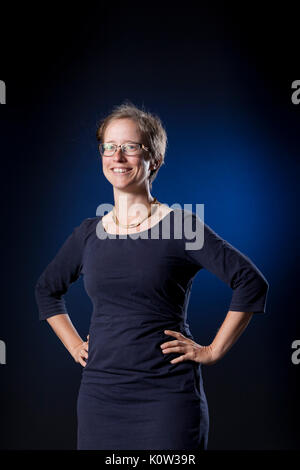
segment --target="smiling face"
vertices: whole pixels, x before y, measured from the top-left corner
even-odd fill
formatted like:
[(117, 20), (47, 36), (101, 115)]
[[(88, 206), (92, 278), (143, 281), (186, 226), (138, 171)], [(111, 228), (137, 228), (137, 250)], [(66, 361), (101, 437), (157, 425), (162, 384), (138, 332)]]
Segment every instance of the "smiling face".
[[(122, 152), (121, 148), (118, 148), (113, 156), (107, 157), (102, 155), (102, 164), (103, 172), (108, 181), (116, 188), (121, 189), (142, 185), (146, 186), (148, 183), (150, 172), (152, 168), (150, 160), (146, 161), (145, 158), (146, 151), (142, 150), (140, 154), (136, 156), (129, 156), (123, 153)], [(136, 123), (132, 119), (126, 118), (112, 120), (106, 129), (103, 142), (106, 143), (113, 143), (118, 145), (129, 142), (143, 143)], [(125, 172), (120, 172), (120, 167), (126, 170)], [(114, 169), (119, 169), (119, 170), (114, 171)]]

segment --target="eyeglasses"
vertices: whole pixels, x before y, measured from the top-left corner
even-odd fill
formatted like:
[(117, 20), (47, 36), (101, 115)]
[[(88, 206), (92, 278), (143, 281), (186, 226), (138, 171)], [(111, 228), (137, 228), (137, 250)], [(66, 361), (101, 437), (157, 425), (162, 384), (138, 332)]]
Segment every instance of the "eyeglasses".
[(133, 142), (129, 143), (118, 145), (111, 143), (104, 143), (99, 144), (99, 149), (101, 156), (105, 156), (109, 157), (114, 155), (117, 149), (121, 147), (123, 153), (130, 156), (133, 156), (141, 154), (141, 150), (149, 151), (149, 149), (142, 144)]

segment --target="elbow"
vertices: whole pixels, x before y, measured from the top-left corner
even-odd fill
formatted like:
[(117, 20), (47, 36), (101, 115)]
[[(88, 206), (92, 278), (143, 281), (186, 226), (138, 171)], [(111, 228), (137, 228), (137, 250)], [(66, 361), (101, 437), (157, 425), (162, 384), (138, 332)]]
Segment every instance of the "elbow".
[(39, 320), (46, 320), (50, 317), (60, 314), (68, 314), (67, 310), (63, 296), (64, 291), (57, 289), (51, 288), (47, 285), (41, 277), (35, 285), (34, 290), (35, 298), (39, 313)]
[(34, 292), (36, 300), (40, 295), (41, 291), (41, 287), (39, 283), (40, 282), (37, 282), (34, 288)]
[(40, 279), (36, 282), (34, 289), (35, 298), (38, 299), (44, 294), (45, 296), (46, 291), (45, 287), (42, 283)]
[(260, 276), (257, 280), (256, 287), (257, 291), (256, 292), (256, 299), (257, 299), (260, 306), (259, 310), (257, 311), (265, 312), (266, 307), (266, 303), (269, 289), (269, 284), (265, 277), (264, 276)]
[(262, 273), (259, 272), (255, 272), (253, 278), (253, 292), (256, 292), (256, 296), (258, 297), (262, 297), (266, 298), (267, 295), (269, 290), (269, 284), (267, 280)]
[(269, 290), (269, 284), (265, 277), (263, 276), (261, 276), (260, 279), (260, 284), (261, 288), (260, 286), (261, 291), (265, 294), (267, 294)]

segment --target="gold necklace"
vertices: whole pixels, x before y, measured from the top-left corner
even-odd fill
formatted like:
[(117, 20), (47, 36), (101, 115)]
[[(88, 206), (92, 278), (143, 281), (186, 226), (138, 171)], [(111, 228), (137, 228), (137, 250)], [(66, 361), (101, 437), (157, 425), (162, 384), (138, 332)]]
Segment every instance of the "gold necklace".
[[(134, 228), (142, 224), (151, 214), (151, 206), (149, 212), (148, 210), (148, 215), (141, 221), (137, 223), (129, 224), (130, 225), (121, 224), (118, 219), (115, 212), (115, 207), (113, 207), (113, 212), (112, 217), (115, 224), (123, 228)], [(150, 204), (156, 204), (160, 205), (159, 201), (158, 203), (156, 196)]]

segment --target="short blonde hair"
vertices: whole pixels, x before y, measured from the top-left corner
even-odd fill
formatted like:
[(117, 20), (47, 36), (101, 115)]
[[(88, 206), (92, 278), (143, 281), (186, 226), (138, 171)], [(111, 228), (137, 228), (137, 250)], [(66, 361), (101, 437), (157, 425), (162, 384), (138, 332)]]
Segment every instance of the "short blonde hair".
[(151, 171), (149, 182), (150, 190), (152, 187), (152, 183), (156, 177), (160, 168), (164, 163), (167, 144), (168, 143), (166, 130), (164, 128), (160, 118), (158, 116), (146, 111), (143, 106), (141, 110), (128, 100), (120, 105), (114, 107), (112, 112), (100, 121), (97, 125), (96, 137), (99, 142), (103, 143), (105, 132), (108, 126), (113, 120), (127, 118), (134, 120), (141, 134), (142, 143), (149, 148), (149, 152), (145, 152), (150, 155), (150, 160), (157, 165), (156, 169)]

